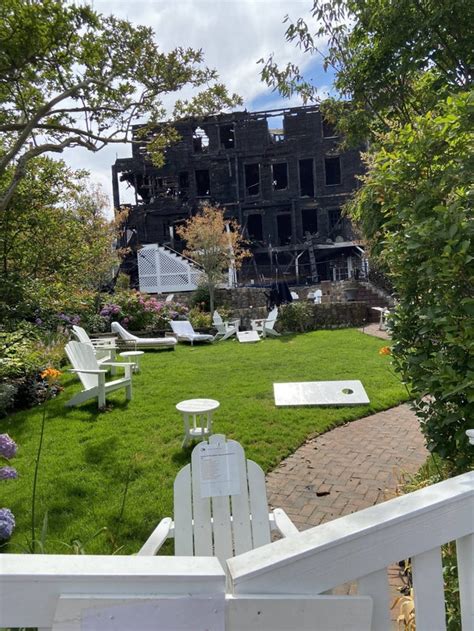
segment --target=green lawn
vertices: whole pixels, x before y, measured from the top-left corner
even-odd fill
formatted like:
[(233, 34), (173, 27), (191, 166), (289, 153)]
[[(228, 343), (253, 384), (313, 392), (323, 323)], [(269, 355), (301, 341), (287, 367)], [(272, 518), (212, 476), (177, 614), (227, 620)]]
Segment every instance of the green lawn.
[[(377, 354), (384, 342), (351, 329), (334, 331), (320, 331), (266, 340), (258, 344), (241, 344), (231, 340), (218, 344), (192, 347), (180, 344), (175, 351), (147, 351), (141, 362), (142, 372), (133, 378), (134, 395), (132, 402), (126, 403), (123, 390), (112, 393), (108, 399), (110, 410), (98, 414), (96, 403), (91, 401), (75, 409), (64, 408), (64, 402), (80, 387), (76, 378), (66, 372), (61, 379), (66, 391), (48, 404), (47, 420), (38, 481), (38, 531), (46, 510), (49, 518), (47, 552), (67, 552), (65, 545), (78, 538), (89, 553), (136, 552), (161, 517), (172, 515), (172, 484), (177, 471), (189, 461), (190, 449), (182, 450), (182, 418), (174, 406), (181, 400), (198, 397), (217, 399), (222, 404), (214, 415), (214, 431), (241, 441), (248, 455), (268, 471), (312, 435), (342, 423), (395, 405), (407, 398), (405, 388), (389, 370), (389, 358)], [(39, 407), (9, 417), (0, 422), (0, 432), (8, 432), (19, 444), (18, 455), (12, 463), (19, 470), (20, 479), (1, 483), (2, 506), (10, 507), (16, 516), (17, 528), (6, 551), (21, 552), (30, 536), (32, 481), (43, 408)], [(329, 380), (335, 379), (361, 379), (371, 400), (371, 405), (342, 408), (275, 408), (272, 383), (276, 381)], [(99, 537), (89, 540), (102, 527), (108, 527)]]

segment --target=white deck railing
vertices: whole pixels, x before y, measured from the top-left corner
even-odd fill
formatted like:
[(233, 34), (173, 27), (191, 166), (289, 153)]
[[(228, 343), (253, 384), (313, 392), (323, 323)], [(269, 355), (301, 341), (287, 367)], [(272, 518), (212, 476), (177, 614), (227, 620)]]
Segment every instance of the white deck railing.
[[(390, 630), (388, 583), (386, 566), (411, 556), (413, 569), (417, 631), (441, 631), (445, 629), (443, 583), (440, 550), (442, 544), (455, 540), (457, 547), (463, 630), (474, 630), (474, 473), (469, 473), (294, 535), (229, 560), (227, 577), (215, 558), (170, 557), (27, 555), (0, 555), (0, 627), (35, 626), (56, 631), (163, 630), (210, 629), (214, 630), (317, 629)], [(357, 581), (359, 596), (326, 596), (327, 591), (349, 581)]]

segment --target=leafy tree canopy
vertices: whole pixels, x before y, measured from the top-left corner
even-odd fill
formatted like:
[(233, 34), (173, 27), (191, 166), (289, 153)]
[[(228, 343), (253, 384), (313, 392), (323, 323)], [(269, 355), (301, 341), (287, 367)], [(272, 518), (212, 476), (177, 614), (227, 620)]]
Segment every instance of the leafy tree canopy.
[[(146, 118), (151, 129), (158, 121), (169, 120), (162, 99), (186, 86), (206, 88), (195, 98), (185, 102), (178, 101), (171, 118), (184, 112), (214, 113), (241, 102), (237, 95), (229, 96), (224, 86), (216, 82), (216, 71), (203, 66), (203, 51), (180, 47), (167, 53), (160, 51), (150, 27), (135, 26), (124, 20), (98, 14), (90, 6), (69, 4), (59, 0), (3, 0), (0, 5), (0, 175), (3, 184), (0, 193), (0, 211), (7, 207), (20, 180), (25, 174), (27, 161), (47, 152), (61, 153), (67, 148), (80, 146), (96, 152), (109, 143), (129, 142), (131, 138), (132, 124)], [(177, 137), (171, 128), (161, 126), (159, 136), (149, 143), (150, 155), (158, 161), (167, 142)]]
[(112, 267), (118, 263), (117, 253), (113, 248), (120, 216), (112, 223), (104, 216), (108, 201), (100, 189), (91, 185), (85, 171), (72, 171), (63, 162), (42, 156), (29, 161), (25, 174), (18, 186), (7, 209), (0, 215), (0, 282), (2, 289), (1, 311), (3, 320), (14, 320), (32, 316), (39, 300), (50, 302), (65, 292), (70, 294), (82, 290), (99, 291), (112, 277)]
[(242, 237), (240, 227), (235, 220), (225, 220), (223, 210), (209, 204), (204, 204), (196, 215), (188, 220), (177, 231), (178, 235), (185, 240), (186, 244), (185, 254), (194, 260), (203, 268), (206, 278), (209, 291), (211, 314), (214, 310), (214, 298), (216, 285), (222, 281), (224, 273), (229, 267), (240, 268), (243, 259), (250, 255), (245, 248), (245, 242)]
[[(313, 22), (306, 22), (301, 18), (291, 22), (287, 15), (286, 39), (295, 43), (309, 54), (323, 58), (324, 69), (330, 68), (335, 72), (334, 87), (343, 102), (329, 101), (326, 105), (328, 116), (338, 123), (341, 131), (357, 141), (366, 138), (369, 130), (376, 131), (386, 130), (395, 119), (404, 124), (433, 106), (440, 95), (465, 89), (471, 83), (474, 64), (473, 34), (474, 4), (468, 0), (396, 0), (314, 0), (312, 10)], [(298, 93), (306, 100), (319, 98), (316, 87), (304, 79), (299, 69), (290, 63), (284, 69), (277, 67), (271, 55), (264, 63), (262, 78), (271, 86), (287, 96)], [(350, 109), (343, 103), (348, 100), (352, 103)]]

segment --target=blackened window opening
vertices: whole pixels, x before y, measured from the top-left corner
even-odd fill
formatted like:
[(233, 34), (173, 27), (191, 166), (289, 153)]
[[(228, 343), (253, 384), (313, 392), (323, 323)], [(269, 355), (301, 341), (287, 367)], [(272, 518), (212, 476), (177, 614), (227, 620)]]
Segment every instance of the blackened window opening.
[(272, 165), (273, 189), (276, 190), (283, 190), (288, 188), (288, 170), (286, 161), (283, 163), (277, 163)]
[(308, 209), (302, 209), (302, 224), (303, 234), (306, 234), (308, 232), (312, 234), (317, 234), (318, 230), (317, 209), (313, 208)]
[(299, 170), (300, 192), (301, 197), (314, 197), (314, 184), (313, 163), (313, 159), (304, 159), (299, 161)]
[(200, 127), (195, 127), (193, 135), (193, 149), (195, 153), (204, 153), (208, 151), (209, 139), (205, 131)]
[(195, 170), (196, 188), (196, 192), (198, 197), (210, 196), (210, 181), (209, 170), (205, 169), (201, 170)]
[(291, 243), (292, 234), (291, 217), (290, 213), (283, 214), (277, 215), (277, 228), (279, 245), (283, 246)]
[(259, 214), (253, 214), (248, 216), (247, 221), (247, 231), (249, 239), (256, 241), (263, 241), (263, 225), (262, 216)]
[(189, 188), (189, 173), (186, 171), (179, 173), (179, 188), (181, 189), (185, 189)]
[(252, 196), (259, 195), (260, 191), (260, 171), (258, 163), (254, 163), (245, 165), (245, 176), (246, 192), (248, 196)]
[(330, 209), (328, 213), (328, 218), (329, 230), (333, 232), (336, 228), (340, 228), (341, 223), (342, 219), (341, 211), (338, 207), (337, 209)]
[(340, 157), (332, 157), (330, 158), (325, 158), (325, 171), (326, 185), (337, 185), (341, 183), (341, 176)]
[(338, 136), (337, 131), (335, 125), (331, 122), (324, 118), (323, 117), (322, 123), (323, 137), (334, 137)]
[(220, 142), (222, 147), (227, 149), (231, 149), (235, 147), (235, 136), (234, 125), (222, 125), (220, 128)]

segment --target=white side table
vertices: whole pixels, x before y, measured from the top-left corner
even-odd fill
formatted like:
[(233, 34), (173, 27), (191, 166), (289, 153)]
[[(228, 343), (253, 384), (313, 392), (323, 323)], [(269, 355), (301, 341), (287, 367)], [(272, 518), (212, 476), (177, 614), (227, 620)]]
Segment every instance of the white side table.
[(191, 399), (180, 402), (176, 405), (176, 409), (181, 412), (183, 417), (185, 434), (182, 446), (184, 447), (192, 441), (196, 439), (203, 440), (212, 433), (212, 418), (213, 412), (221, 405), (218, 401), (211, 399)]
[(132, 361), (133, 365), (132, 371), (135, 372), (139, 372), (140, 370), (139, 363), (139, 359), (144, 353), (144, 351), (125, 351), (118, 354), (125, 359), (129, 359)]
[(371, 307), (371, 309), (378, 312), (379, 314), (379, 330), (386, 330), (386, 324), (385, 320), (387, 315), (389, 314), (389, 310), (387, 308), (383, 307)]

